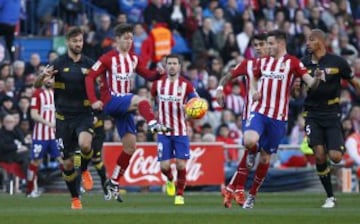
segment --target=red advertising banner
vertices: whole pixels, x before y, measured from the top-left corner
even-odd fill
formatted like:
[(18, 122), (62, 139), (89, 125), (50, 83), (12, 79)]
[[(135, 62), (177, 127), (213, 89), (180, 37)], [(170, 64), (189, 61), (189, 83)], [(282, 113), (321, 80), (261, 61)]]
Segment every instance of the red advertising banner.
[[(187, 162), (186, 168), (187, 170), (187, 186), (202, 185), (219, 185), (223, 184), (225, 178), (224, 169), (224, 151), (222, 143), (215, 143), (209, 144), (198, 143), (194, 144), (191, 144), (190, 158)], [(157, 148), (155, 143), (137, 143), (136, 150), (130, 161), (129, 166), (124, 175), (120, 180), (120, 184), (123, 186), (129, 185), (136, 186), (163, 185), (167, 178), (161, 174), (160, 168), (160, 164), (157, 160)], [(122, 145), (119, 143), (105, 143), (103, 149), (103, 157), (108, 176), (110, 177), (115, 166), (118, 157), (122, 149)], [(176, 174), (175, 162), (172, 166), (173, 173)]]

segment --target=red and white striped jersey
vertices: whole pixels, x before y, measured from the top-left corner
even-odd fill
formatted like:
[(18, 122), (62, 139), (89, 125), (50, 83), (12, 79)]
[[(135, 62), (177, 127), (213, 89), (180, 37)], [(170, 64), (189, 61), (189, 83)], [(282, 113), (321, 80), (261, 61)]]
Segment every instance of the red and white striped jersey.
[(278, 59), (271, 57), (262, 58), (257, 65), (257, 72), (256, 76), (261, 75), (259, 82), (258, 89), (262, 97), (257, 101), (253, 103), (252, 111), (254, 111), (274, 119), (285, 121), (288, 119), (288, 106), (291, 87), (293, 80), (296, 76), (301, 77), (307, 73), (307, 70), (298, 58), (290, 55), (286, 55)]
[(93, 65), (88, 74), (85, 80), (87, 93), (89, 100), (93, 103), (97, 100), (95, 88), (95, 78), (101, 75), (100, 88), (101, 100), (105, 103), (109, 101), (112, 95), (126, 95), (131, 93), (132, 87), (132, 79), (135, 73), (140, 75), (149, 80), (154, 80), (159, 78), (159, 77), (156, 71), (151, 71), (145, 68), (145, 67), (139, 60), (138, 56), (133, 53), (127, 53), (125, 56), (115, 49), (108, 52), (99, 58), (99, 60)]
[(245, 104), (244, 100), (242, 96), (233, 94), (230, 94), (226, 96), (226, 108), (232, 111), (237, 115), (242, 114), (244, 108), (244, 104)]
[[(31, 101), (31, 109), (37, 109), (41, 117), (47, 121), (52, 122), (50, 123), (55, 123), (55, 113), (54, 94), (52, 89), (48, 89), (38, 88), (33, 94)], [(42, 123), (36, 122), (33, 131), (33, 139), (36, 140), (54, 140), (55, 138), (55, 132), (54, 128), (49, 127), (49, 126)]]
[(239, 76), (244, 76), (246, 77), (245, 82), (245, 93), (246, 93), (244, 101), (243, 116), (243, 120), (247, 120), (249, 117), (251, 109), (252, 103), (252, 96), (249, 92), (250, 90), (250, 86), (252, 82), (255, 82), (255, 78), (254, 73), (256, 73), (255, 68), (256, 70), (256, 64), (258, 59), (244, 59), (241, 63), (236, 66), (235, 66), (233, 70), (231, 70), (232, 77), (235, 78)]
[(208, 91), (211, 97), (211, 107), (212, 107), (214, 111), (218, 111), (219, 112), (223, 111), (223, 107), (217, 102), (216, 95), (216, 89), (208, 89)]
[(159, 114), (159, 122), (164, 125), (168, 127), (172, 127), (174, 131), (164, 134), (170, 136), (187, 136), (186, 127), (186, 121), (185, 116), (184, 105), (190, 94), (195, 92), (193, 85), (189, 81), (182, 77), (180, 77), (173, 82), (165, 76), (163, 78), (154, 82), (152, 88), (151, 93), (153, 97), (157, 97)]

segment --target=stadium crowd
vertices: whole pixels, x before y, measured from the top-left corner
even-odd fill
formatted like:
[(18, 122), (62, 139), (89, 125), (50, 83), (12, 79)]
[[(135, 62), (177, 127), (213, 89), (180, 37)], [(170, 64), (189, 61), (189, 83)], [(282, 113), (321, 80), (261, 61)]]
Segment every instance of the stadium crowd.
[[(32, 35), (50, 37), (64, 35), (70, 26), (81, 26), (85, 33), (84, 54), (95, 60), (102, 54), (113, 47), (114, 33), (112, 29), (116, 24), (127, 23), (135, 24), (134, 51), (151, 67), (161, 66), (161, 51), (170, 49), (175, 53), (181, 54), (184, 58), (182, 74), (192, 82), (200, 96), (208, 100), (210, 107), (205, 119), (188, 121), (190, 141), (199, 142), (224, 142), (230, 144), (240, 144), (242, 139), (241, 123), (242, 107), (244, 102), (243, 79), (239, 78), (224, 88), (226, 95), (225, 109), (216, 102), (215, 95), (219, 79), (232, 68), (246, 58), (252, 58), (256, 55), (250, 41), (254, 34), (280, 29), (288, 34), (288, 52), (300, 58), (306, 55), (305, 38), (313, 28), (319, 28), (328, 34), (328, 51), (346, 58), (356, 77), (360, 79), (360, 1), (338, 0), (218, 0), (171, 0), (107, 1), (93, 0), (85, 1), (108, 11), (108, 13), (94, 13), (91, 18), (84, 9), (83, 1), (58, 0), (53, 1), (18, 1), (23, 3), (17, 30), (20, 36), (28, 36)], [(24, 144), (30, 150), (33, 122), (30, 115), (30, 101), (34, 89), (33, 84), (42, 67), (58, 57), (58, 52), (50, 51), (47, 58), (41, 58), (37, 52), (33, 52), (30, 58), (25, 60), (15, 57), (0, 62), (0, 127), (4, 128), (3, 121), (7, 114), (12, 114), (15, 118), (18, 130), (24, 137)], [(343, 85), (340, 101), (345, 138), (360, 131), (360, 99), (350, 86)], [(282, 141), (286, 144), (302, 145), (305, 139), (304, 122), (301, 114), (306, 92), (301, 90), (293, 93), (290, 101), (289, 118), (287, 129), (287, 137)], [(139, 114), (137, 120), (137, 142), (155, 141), (153, 136), (147, 132), (147, 124)], [(108, 117), (104, 119), (105, 142), (120, 142), (112, 118)], [(132, 91), (141, 96), (149, 96), (150, 83), (136, 76)], [(0, 1), (0, 26), (6, 23), (12, 16), (13, 8), (6, 8), (1, 5), (4, 1)], [(239, 157), (237, 149), (229, 149), (226, 157), (228, 161), (238, 162)], [(28, 26), (30, 18), (35, 19), (37, 26), (34, 33), (30, 33)], [(293, 85), (300, 85), (300, 79), (295, 81)], [(2, 152), (0, 147), (0, 160), (6, 152)], [(32, 4), (37, 4), (34, 11)], [(0, 35), (8, 36), (0, 31)], [(157, 47), (162, 44), (163, 48)], [(355, 162), (360, 160), (355, 158)]]

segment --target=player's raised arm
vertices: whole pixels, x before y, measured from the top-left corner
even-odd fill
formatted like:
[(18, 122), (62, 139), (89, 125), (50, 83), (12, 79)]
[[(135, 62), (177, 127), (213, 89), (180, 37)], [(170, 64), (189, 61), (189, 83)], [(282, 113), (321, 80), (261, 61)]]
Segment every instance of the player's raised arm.
[(161, 68), (157, 68), (156, 70), (150, 70), (146, 68), (144, 62), (143, 64), (142, 60), (138, 60), (138, 63), (136, 67), (135, 72), (147, 80), (152, 81), (160, 79), (165, 73), (165, 70)]
[(85, 83), (86, 91), (88, 98), (90, 101), (94, 110), (101, 110), (103, 105), (103, 103), (97, 98), (96, 93), (95, 86), (96, 78), (104, 73), (107, 69), (103, 58), (100, 58), (91, 68), (89, 72), (85, 78)]

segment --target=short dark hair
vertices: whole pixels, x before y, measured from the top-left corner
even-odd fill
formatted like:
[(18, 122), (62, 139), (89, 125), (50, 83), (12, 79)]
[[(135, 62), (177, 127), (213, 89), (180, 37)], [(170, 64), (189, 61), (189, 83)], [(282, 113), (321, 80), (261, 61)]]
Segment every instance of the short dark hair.
[(181, 63), (182, 65), (182, 57), (181, 59), (180, 55), (176, 54), (170, 54), (166, 56), (165, 59), (166, 64), (169, 58), (177, 58), (180, 65)]
[(254, 41), (255, 40), (266, 41), (267, 35), (267, 33), (260, 33), (253, 35), (252, 40)]
[(133, 27), (131, 24), (120, 24), (116, 26), (115, 26), (114, 30), (115, 36), (120, 37), (124, 34), (129, 32), (132, 33), (133, 33), (134, 28)]
[(73, 27), (71, 28), (70, 28), (68, 32), (66, 34), (66, 39), (68, 40), (73, 37), (80, 35), (80, 34), (83, 35), (83, 32), (81, 28), (79, 27)]
[(274, 37), (276, 38), (274, 39), (280, 40), (284, 40), (286, 43), (287, 39), (287, 35), (284, 31), (280, 30), (273, 30), (269, 32), (268, 31), (267, 37), (273, 36)]

